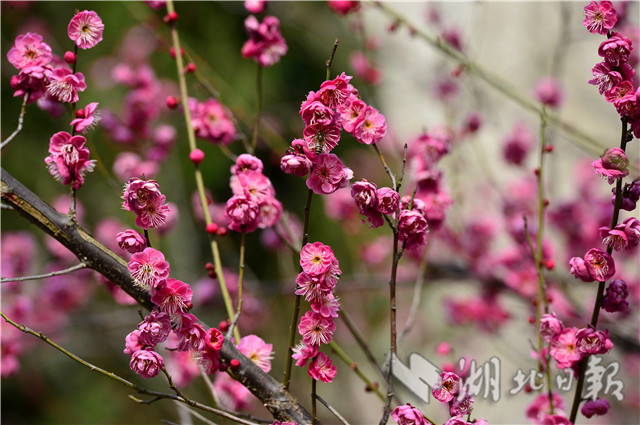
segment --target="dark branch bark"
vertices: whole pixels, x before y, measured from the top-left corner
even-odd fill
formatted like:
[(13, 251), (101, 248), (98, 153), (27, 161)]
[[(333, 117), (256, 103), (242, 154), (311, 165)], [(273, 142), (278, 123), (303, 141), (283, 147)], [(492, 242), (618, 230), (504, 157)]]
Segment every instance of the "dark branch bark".
[[(9, 205), (28, 220), (59, 241), (82, 261), (120, 287), (135, 299), (142, 306), (150, 310), (153, 306), (149, 293), (134, 284), (127, 267), (127, 262), (104, 246), (85, 230), (71, 221), (70, 217), (60, 213), (42, 200), (3, 169), (1, 169), (1, 200)], [(222, 361), (228, 363), (232, 359), (240, 360), (240, 367), (231, 374), (257, 397), (276, 419), (283, 421), (292, 421), (302, 424), (311, 423), (312, 417), (283, 386), (236, 349), (230, 341), (225, 340), (220, 354)]]

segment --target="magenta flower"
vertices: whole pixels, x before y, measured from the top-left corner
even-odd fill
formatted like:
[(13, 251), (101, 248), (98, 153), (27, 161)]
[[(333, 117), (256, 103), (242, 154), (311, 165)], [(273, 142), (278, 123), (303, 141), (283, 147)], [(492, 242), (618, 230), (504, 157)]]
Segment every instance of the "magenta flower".
[(171, 212), (169, 206), (165, 204), (166, 198), (163, 194), (158, 197), (151, 199), (136, 217), (136, 224), (146, 229), (151, 228), (157, 228), (162, 226), (166, 223), (167, 219)]
[(471, 395), (465, 392), (464, 396), (460, 394), (450, 401), (449, 410), (451, 416), (464, 415), (470, 414), (473, 409), (472, 405), (474, 401)]
[(622, 116), (630, 116), (635, 114), (637, 104), (636, 93), (632, 83), (629, 81), (623, 81), (604, 94), (607, 101), (613, 104), (617, 112)]
[(619, 71), (613, 70), (611, 66), (606, 62), (602, 62), (595, 65), (592, 71), (594, 78), (588, 81), (589, 84), (598, 86), (599, 93), (603, 95), (622, 82), (623, 78)]
[(303, 271), (297, 276), (296, 281), (298, 287), (295, 292), (298, 295), (302, 295), (309, 302), (319, 299), (323, 296), (323, 291), (320, 285), (320, 277), (312, 276), (307, 273)]
[(433, 396), (438, 400), (444, 403), (447, 403), (454, 399), (454, 397), (461, 389), (461, 378), (456, 374), (452, 372), (444, 372), (440, 374), (438, 382), (434, 386), (432, 390)]
[(340, 139), (340, 127), (334, 122), (327, 124), (319, 122), (318, 123), (307, 125), (303, 131), (303, 136), (307, 144), (307, 147), (318, 155), (321, 153), (327, 153), (334, 149)]
[(340, 306), (339, 299), (334, 296), (332, 292), (324, 293), (319, 297), (314, 299), (310, 302), (312, 311), (318, 313), (327, 318), (332, 317), (338, 317), (338, 311)]
[(399, 406), (391, 412), (392, 419), (396, 421), (398, 425), (430, 425), (430, 423), (418, 409), (408, 403), (405, 405)]
[(589, 273), (585, 262), (583, 258), (579, 257), (572, 257), (569, 261), (570, 267), (571, 265), (570, 272), (576, 278), (580, 279), (585, 282), (591, 282), (595, 279), (591, 277)]
[(337, 370), (336, 366), (333, 366), (331, 360), (328, 356), (321, 352), (319, 352), (315, 359), (311, 362), (309, 366), (308, 373), (313, 379), (323, 381), (321, 382), (327, 383), (331, 382), (336, 375), (337, 374)]
[(373, 183), (369, 182), (365, 179), (354, 183), (351, 188), (351, 195), (353, 198), (361, 213), (369, 209), (376, 207), (378, 202), (377, 195), (377, 186)]
[(613, 66), (620, 66), (627, 61), (632, 50), (632, 41), (627, 37), (616, 32), (614, 32), (612, 36), (600, 44), (598, 51), (599, 56), (603, 57), (607, 63)]
[(418, 209), (409, 210), (401, 210), (398, 223), (398, 229), (401, 240), (406, 240), (410, 243), (420, 245), (426, 244), (426, 235), (428, 231), (428, 225), (423, 213)]
[[(526, 417), (530, 422), (537, 423), (542, 423), (544, 417), (548, 415), (551, 412), (549, 396), (546, 392), (537, 396), (528, 406), (526, 412)], [(565, 407), (563, 398), (557, 392), (553, 392), (551, 397), (555, 411), (562, 411)]]
[(87, 86), (83, 74), (79, 72), (73, 74), (72, 71), (65, 68), (57, 68), (53, 70), (46, 70), (45, 73), (50, 82), (47, 88), (47, 93), (60, 102), (67, 103), (76, 103), (79, 99), (78, 92), (81, 92), (85, 90)]
[(84, 11), (77, 13), (71, 20), (68, 26), (68, 36), (80, 49), (88, 49), (93, 47), (103, 40), (103, 36), (104, 24), (96, 12), (84, 10)]
[(600, 398), (595, 400), (589, 400), (585, 402), (581, 409), (581, 413), (587, 418), (591, 418), (593, 415), (597, 415), (601, 416), (606, 414), (610, 408), (610, 406), (607, 400), (603, 398)]
[(260, 222), (259, 204), (249, 199), (243, 195), (235, 195), (226, 202), (225, 215), (229, 220), (229, 229), (239, 232), (247, 233), (256, 230)]
[(245, 0), (244, 5), (246, 9), (249, 13), (255, 14), (259, 14), (263, 12), (266, 6), (267, 0)]
[(334, 122), (335, 114), (334, 110), (328, 107), (318, 100), (311, 102), (303, 102), (300, 112), (301, 117), (307, 126), (315, 124), (320, 124), (326, 126), (328, 126)]
[(86, 139), (82, 136), (72, 136), (66, 132), (58, 132), (52, 136), (50, 140), (49, 151), (50, 155), (44, 159), (52, 176), (65, 185), (72, 184), (73, 190), (78, 190), (84, 183), (84, 177), (86, 173), (93, 171), (95, 164), (95, 160), (89, 160), (89, 149), (85, 147)]
[(578, 328), (566, 328), (559, 334), (551, 340), (550, 355), (556, 360), (558, 369), (563, 369), (571, 367), (577, 363), (582, 358), (582, 354), (577, 345), (577, 335)]
[(318, 346), (321, 344), (328, 344), (332, 339), (332, 335), (336, 328), (336, 325), (333, 318), (327, 318), (318, 313), (311, 311), (307, 311), (307, 313), (302, 317), (298, 326), (299, 333), (303, 336), (303, 342), (307, 345), (313, 345)]
[(76, 119), (72, 120), (70, 124), (73, 129), (74, 125), (76, 132), (80, 132), (85, 133), (99, 123), (101, 119), (101, 115), (97, 110), (98, 102), (92, 102), (87, 105), (84, 109), (80, 109), (76, 111)]
[(516, 123), (511, 131), (504, 140), (503, 155), (507, 163), (515, 165), (522, 165), (524, 162), (528, 153), (535, 144), (535, 136), (524, 123)]
[(609, 283), (602, 304), (603, 309), (608, 312), (623, 312), (627, 310), (629, 305), (627, 299), (629, 292), (626, 282), (622, 280), (616, 280)]
[(576, 333), (576, 346), (580, 352), (584, 355), (604, 354), (613, 348), (613, 344), (609, 338), (609, 334), (608, 330), (602, 331), (596, 330), (590, 326), (589, 327), (581, 329)]
[(612, 257), (607, 253), (601, 250), (595, 248), (590, 250), (585, 254), (584, 261), (589, 275), (594, 279), (598, 281), (605, 281), (611, 278), (615, 273), (615, 264)]
[(223, 346), (224, 342), (224, 336), (220, 330), (216, 328), (210, 328), (206, 331), (204, 340), (205, 342), (205, 348), (212, 352), (217, 352), (221, 350)]
[(156, 376), (161, 371), (164, 366), (164, 361), (161, 355), (152, 350), (146, 350), (138, 350), (133, 353), (131, 357), (130, 366), (131, 370), (145, 378), (151, 378)]
[[(17, 76), (12, 77), (11, 82), (11, 86), (15, 91), (13, 97), (22, 96), (28, 92), (29, 94), (28, 103), (32, 103), (42, 98), (46, 94), (47, 86), (49, 82), (44, 72), (48, 69), (41, 66), (30, 66), (21, 69)], [(54, 101), (55, 105), (60, 105)]]
[(260, 367), (263, 371), (268, 372), (271, 370), (272, 349), (272, 344), (268, 344), (258, 336), (254, 335), (247, 335), (240, 340), (236, 347), (241, 352), (247, 357)]
[(132, 254), (136, 253), (141, 252), (145, 249), (146, 245), (146, 239), (141, 234), (136, 231), (132, 229), (128, 229), (124, 231), (117, 234), (116, 239), (119, 247), (124, 250)]
[(242, 195), (251, 201), (259, 204), (268, 198), (275, 196), (275, 191), (270, 181), (265, 175), (260, 172), (251, 170), (247, 170), (236, 175), (232, 175), (230, 181), (230, 186), (234, 195)]
[(472, 423), (470, 423), (465, 420), (464, 419), (462, 415), (456, 415), (447, 420), (443, 425), (472, 425)]
[(330, 9), (339, 14), (344, 16), (351, 12), (359, 10), (360, 6), (360, 1), (354, 0), (328, 0), (327, 3)]
[(368, 106), (359, 117), (357, 122), (353, 131), (353, 135), (358, 142), (370, 145), (370, 144), (374, 144), (381, 140), (386, 135), (386, 122), (384, 116), (371, 106)]
[(602, 2), (591, 1), (591, 3), (584, 7), (585, 17), (583, 24), (589, 32), (596, 34), (606, 35), (608, 31), (614, 27), (617, 21), (617, 15), (615, 9), (610, 1), (600, 1)]
[(202, 325), (198, 323), (197, 317), (189, 313), (181, 313), (180, 326), (176, 328), (175, 332), (180, 338), (177, 348), (182, 351), (186, 351), (190, 350), (197, 352), (204, 348), (206, 331)]
[(293, 348), (293, 353), (292, 358), (296, 360), (296, 366), (305, 367), (307, 362), (315, 357), (318, 353), (318, 346), (314, 345), (308, 345), (302, 342), (300, 342), (297, 346)]
[(244, 58), (253, 58), (259, 65), (264, 67), (273, 65), (279, 61), (281, 56), (287, 53), (288, 48), (285, 41), (280, 32), (279, 21), (275, 16), (266, 16), (261, 24), (253, 14), (246, 18), (244, 25), (249, 38), (242, 47), (241, 53)]
[(349, 82), (353, 77), (348, 75), (343, 72), (332, 80), (327, 80), (322, 83), (319, 91), (315, 94), (315, 98), (330, 108), (335, 109), (339, 107), (348, 99), (352, 92), (352, 87)]
[(167, 338), (171, 330), (171, 320), (168, 314), (164, 312), (158, 312), (155, 308), (151, 313), (146, 316), (143, 322), (138, 325), (138, 329), (140, 332), (138, 339), (139, 343), (145, 346), (153, 347), (159, 343), (164, 342)]
[(17, 36), (13, 47), (7, 53), (7, 57), (10, 63), (18, 69), (21, 70), (25, 68), (37, 66), (44, 66), (49, 64), (52, 59), (52, 51), (50, 46), (44, 42), (42, 36), (36, 33), (28, 33)]
[(342, 125), (343, 129), (349, 133), (353, 133), (356, 127), (359, 123), (359, 119), (367, 107), (366, 103), (354, 96), (350, 96), (344, 103), (339, 106), (337, 110), (341, 114)]
[(377, 203), (375, 207), (377, 211), (383, 214), (387, 215), (396, 213), (398, 209), (400, 201), (400, 195), (394, 190), (388, 187), (382, 187), (377, 190)]
[(262, 161), (258, 158), (252, 155), (248, 154), (242, 154), (237, 157), (235, 164), (231, 168), (231, 172), (233, 175), (237, 175), (243, 172), (248, 171), (254, 171), (262, 173), (263, 169), (263, 165)]
[(169, 206), (165, 204), (166, 198), (160, 191), (157, 182), (153, 180), (144, 180), (137, 178), (131, 178), (125, 185), (124, 190), (122, 207), (126, 210), (136, 213), (136, 224), (146, 229), (160, 226), (164, 224), (170, 212)]
[(556, 317), (555, 313), (542, 315), (540, 322), (540, 332), (543, 338), (548, 342), (555, 337), (561, 333), (564, 327), (561, 321)]
[(288, 147), (287, 154), (284, 155), (281, 160), (280, 165), (281, 170), (287, 174), (294, 175), (299, 177), (303, 177), (309, 174), (313, 164), (305, 155), (297, 153), (292, 149)]
[(191, 114), (191, 122), (197, 137), (207, 140), (214, 144), (229, 145), (236, 137), (236, 132), (231, 113), (216, 99), (211, 98), (203, 102), (199, 102), (193, 98), (189, 98), (188, 104)]
[(339, 187), (346, 175), (343, 164), (337, 156), (333, 154), (322, 153), (318, 155), (315, 161), (315, 166), (306, 182), (307, 187), (317, 194), (330, 194), (336, 191)]
[(635, 217), (629, 217), (620, 224), (616, 226), (616, 229), (624, 231), (628, 241), (629, 248), (637, 246), (640, 242), (640, 220)]
[(300, 265), (303, 271), (309, 274), (309, 275), (317, 277), (327, 272), (336, 258), (331, 247), (320, 242), (315, 242), (313, 243), (307, 243), (302, 249), (300, 255)]
[(553, 77), (547, 77), (539, 81), (534, 88), (535, 98), (541, 103), (552, 108), (556, 108), (560, 106), (564, 98), (564, 94), (558, 82)]
[(278, 224), (282, 215), (283, 209), (282, 205), (274, 196), (269, 196), (262, 201), (259, 205), (259, 215), (260, 217), (258, 227), (264, 229), (272, 227)]
[(127, 266), (135, 283), (140, 286), (146, 289), (150, 289), (156, 286), (163, 280), (168, 278), (170, 271), (169, 263), (165, 261), (165, 258), (162, 252), (148, 246), (141, 252), (133, 254)]
[(624, 230), (618, 229), (619, 224), (615, 229), (611, 229), (607, 226), (599, 227), (599, 236), (603, 239), (602, 244), (610, 247), (617, 251), (622, 251), (629, 248), (629, 241), (627, 235)]
[(191, 288), (188, 284), (176, 279), (168, 278), (153, 287), (151, 301), (162, 311), (168, 313), (174, 323), (181, 319), (179, 313), (187, 311), (191, 309), (192, 305), (191, 301), (193, 293)]

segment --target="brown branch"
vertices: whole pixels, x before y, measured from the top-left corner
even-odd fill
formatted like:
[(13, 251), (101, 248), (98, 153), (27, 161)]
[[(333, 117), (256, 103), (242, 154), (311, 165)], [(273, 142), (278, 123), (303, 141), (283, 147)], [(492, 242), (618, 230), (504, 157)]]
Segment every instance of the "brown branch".
[[(7, 172), (1, 168), (1, 199), (30, 221), (64, 245), (90, 268), (95, 270), (121, 288), (130, 295), (142, 306), (150, 310), (155, 306), (151, 301), (149, 292), (134, 284), (127, 267), (127, 262), (107, 248), (81, 227), (71, 222), (69, 216), (60, 213), (47, 204)], [(255, 395), (279, 421), (293, 421), (299, 423), (311, 423), (311, 416), (283, 386), (236, 349), (232, 343), (225, 339), (220, 355), (222, 360), (228, 363), (232, 359), (239, 360), (240, 366), (232, 375)]]

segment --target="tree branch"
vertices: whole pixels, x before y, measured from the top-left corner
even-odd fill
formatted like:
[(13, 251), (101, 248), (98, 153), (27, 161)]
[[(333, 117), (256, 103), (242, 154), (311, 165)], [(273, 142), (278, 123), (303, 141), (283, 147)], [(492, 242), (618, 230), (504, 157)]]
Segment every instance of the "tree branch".
[[(70, 220), (68, 216), (60, 213), (42, 200), (2, 168), (1, 173), (1, 199), (30, 221), (64, 245), (90, 268), (95, 270), (117, 285), (130, 295), (142, 306), (150, 310), (155, 306), (151, 301), (150, 293), (135, 285), (128, 270), (126, 261), (104, 246), (85, 230)], [(219, 356), (228, 363), (232, 358), (240, 361), (240, 367), (234, 371), (232, 376), (250, 390), (279, 421), (294, 421), (298, 423), (311, 423), (311, 416), (283, 386), (236, 349), (237, 348), (226, 338)]]

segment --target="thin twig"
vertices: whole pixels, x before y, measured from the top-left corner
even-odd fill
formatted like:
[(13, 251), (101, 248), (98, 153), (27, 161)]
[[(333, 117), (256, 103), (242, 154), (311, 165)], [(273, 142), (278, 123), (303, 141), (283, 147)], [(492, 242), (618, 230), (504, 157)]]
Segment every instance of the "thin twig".
[(378, 371), (383, 379), (385, 378), (385, 374), (379, 363), (376, 361), (375, 357), (368, 344), (348, 313), (347, 311), (341, 308), (339, 316), (342, 319), (369, 361)]
[[(229, 338), (237, 327), (237, 322), (241, 314), (243, 301), (243, 283), (244, 279), (245, 259), (245, 237), (246, 233), (241, 231), (240, 254), (239, 264), (238, 283), (238, 296), (236, 312), (230, 325), (226, 337)], [(239, 343), (240, 339), (236, 339), (236, 343)]]
[(335, 39), (335, 41), (329, 58), (326, 62), (326, 80), (329, 80), (331, 76), (331, 69), (336, 50), (339, 44), (339, 39)]
[(51, 277), (56, 276), (67, 274), (87, 267), (86, 263), (81, 263), (65, 269), (44, 274), (11, 278), (1, 278), (0, 283), (15, 282), (19, 282), (23, 281), (43, 279)]
[(380, 151), (377, 146), (377, 144), (371, 144), (379, 157), (381, 161), (385, 171), (389, 176), (392, 182), (392, 185), (395, 191), (399, 190), (396, 182), (396, 178), (387, 164), (383, 155)]
[[(191, 117), (190, 110), (188, 106), (188, 95), (185, 76), (183, 72), (184, 68), (180, 45), (179, 35), (174, 22), (171, 26), (171, 35), (174, 49), (176, 53), (176, 64), (179, 84), (187, 132), (189, 146), (191, 151), (196, 149), (195, 133), (191, 121)], [(215, 270), (229, 320), (233, 318), (235, 314), (230, 295), (225, 282), (217, 241), (210, 235), (210, 242)], [(204, 185), (203, 176), (198, 164), (194, 164), (194, 171), (197, 190), (207, 226), (211, 223), (211, 219), (205, 192)], [(175, 11), (174, 5), (172, 0), (167, 0), (167, 11), (170, 13)], [(236, 330), (235, 338), (239, 342), (240, 336)]]
[(311, 377), (311, 393), (312, 415), (312, 425), (317, 425), (318, 421), (317, 420), (317, 415), (316, 396), (317, 398), (316, 392), (317, 382), (315, 378)]
[(322, 403), (333, 415), (344, 425), (350, 425), (348, 421), (342, 416), (339, 413), (336, 409), (331, 406), (331, 405), (318, 395), (316, 395), (316, 399)]
[(16, 130), (0, 144), (0, 149), (2, 149), (6, 146), (22, 131), (25, 113), (26, 113), (26, 107), (29, 95), (28, 91), (24, 94), (20, 114), (18, 120), (18, 124)]
[(427, 258), (428, 247), (432, 245), (428, 245), (424, 251), (418, 269), (418, 276), (416, 280), (411, 307), (404, 327), (399, 336), (399, 341), (402, 341), (405, 336), (410, 332), (414, 325), (418, 310), (420, 305), (422, 289), (424, 285), (425, 277), (427, 270), (428, 263)]
[(368, 390), (373, 391), (384, 403), (385, 399), (384, 396), (378, 388), (378, 386), (371, 382), (358, 366), (356, 362), (354, 362), (342, 348), (336, 343), (334, 338), (329, 344), (330, 347), (351, 370), (365, 383)]
[(161, 399), (169, 399), (181, 402), (202, 410), (210, 412), (231, 420), (235, 422), (247, 425), (256, 425), (255, 423), (236, 416), (222, 410), (213, 408), (194, 401), (183, 396), (163, 393), (152, 391), (137, 385), (111, 372), (105, 370), (81, 358), (62, 347), (47, 337), (41, 332), (35, 331), (10, 319), (1, 311), (0, 316), (8, 323), (25, 333), (33, 335), (77, 362), (92, 370), (116, 381), (141, 394), (154, 396), (155, 398), (147, 401), (141, 400), (131, 397), (134, 401), (145, 403), (151, 403)]

